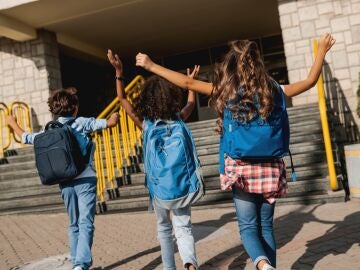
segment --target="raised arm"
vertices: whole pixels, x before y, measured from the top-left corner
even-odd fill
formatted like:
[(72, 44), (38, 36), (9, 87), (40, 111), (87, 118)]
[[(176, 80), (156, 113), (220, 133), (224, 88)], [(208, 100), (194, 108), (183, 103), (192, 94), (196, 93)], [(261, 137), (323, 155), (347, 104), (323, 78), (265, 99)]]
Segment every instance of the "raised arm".
[(33, 144), (34, 142), (35, 137), (39, 134), (43, 132), (44, 131), (36, 132), (30, 132), (30, 133), (25, 131), (19, 126), (15, 117), (11, 115), (7, 116), (5, 118), (6, 123), (12, 128), (15, 133), (15, 134), (19, 136), (23, 144)]
[(123, 70), (122, 63), (120, 59), (117, 54), (113, 55), (112, 51), (109, 48), (107, 55), (108, 58), (110, 63), (111, 63), (115, 70), (116, 78), (116, 89), (118, 98), (122, 107), (124, 108), (126, 112), (134, 122), (135, 123), (137, 127), (142, 128), (142, 119), (141, 119), (135, 115), (133, 107), (131, 103), (126, 99), (126, 95), (124, 90), (123, 79)]
[(155, 63), (150, 59), (148, 55), (140, 53), (138, 53), (136, 57), (136, 65), (141, 67), (164, 78), (174, 84), (184, 89), (190, 89), (194, 91), (208, 95), (211, 95), (213, 88), (212, 83), (208, 83), (190, 78), (183, 74), (171, 70), (161, 66)]
[(16, 120), (16, 118), (11, 115), (10, 116), (6, 116), (5, 119), (6, 123), (12, 128), (16, 135), (18, 135), (21, 139), (24, 132), (25, 132), (18, 124)]
[[(180, 113), (181, 118), (184, 120), (186, 120), (191, 114), (195, 106), (196, 99), (195, 92), (190, 89), (188, 89), (188, 97), (186, 105), (183, 108)], [(195, 65), (191, 73), (189, 67), (187, 70), (187, 76), (191, 78), (194, 78), (198, 73), (200, 69), (200, 67), (199, 65)]]
[(326, 54), (333, 45), (335, 43), (335, 39), (331, 36), (332, 35), (328, 33), (320, 38), (318, 45), (318, 52), (315, 59), (307, 78), (304, 80), (300, 81), (284, 86), (285, 90), (285, 94), (290, 97), (298, 95), (308, 90), (315, 85), (321, 73), (322, 69), (323, 62)]

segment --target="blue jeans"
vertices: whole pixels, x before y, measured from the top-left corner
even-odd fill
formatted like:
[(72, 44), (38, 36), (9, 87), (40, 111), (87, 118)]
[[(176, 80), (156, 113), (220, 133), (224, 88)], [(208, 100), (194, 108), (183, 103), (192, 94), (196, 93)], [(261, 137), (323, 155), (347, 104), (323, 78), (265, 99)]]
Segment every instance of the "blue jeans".
[(79, 266), (86, 270), (89, 269), (92, 264), (92, 258), (91, 249), (93, 240), (94, 228), (94, 218), (96, 210), (96, 184), (97, 180), (96, 177), (90, 177), (86, 178), (82, 178), (60, 184), (61, 193), (66, 207), (69, 220), (69, 226), (68, 230), (70, 246), (70, 253), (73, 267)]
[[(172, 233), (172, 227), (174, 226), (175, 235), (179, 252), (184, 266), (188, 263), (193, 264), (198, 270), (198, 265), (196, 257), (194, 237), (192, 233), (191, 214), (190, 206), (185, 208), (170, 210), (154, 206), (157, 219), (157, 223), (158, 239), (160, 243), (162, 260), (164, 269), (169, 270), (176, 270), (174, 254), (174, 247)], [(171, 222), (170, 215), (171, 211), (173, 215)]]
[(237, 189), (234, 193), (233, 199), (235, 204), (237, 218), (243, 245), (246, 251), (256, 266), (262, 259), (268, 260), (273, 267), (276, 267), (276, 245), (273, 232), (273, 217), (275, 204), (269, 204), (264, 198), (262, 194), (248, 193)]

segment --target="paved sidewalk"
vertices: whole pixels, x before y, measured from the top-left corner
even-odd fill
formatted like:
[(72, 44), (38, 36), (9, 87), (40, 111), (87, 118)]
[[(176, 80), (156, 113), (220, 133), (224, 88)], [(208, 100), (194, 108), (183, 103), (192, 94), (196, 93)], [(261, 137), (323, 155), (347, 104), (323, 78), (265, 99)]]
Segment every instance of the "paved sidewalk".
[[(337, 269), (360, 269), (360, 200), (343, 203), (303, 206), (277, 206), (275, 223), (278, 248), (278, 269)], [(65, 214), (49, 214), (45, 215), (0, 216), (0, 270), (12, 269), (33, 270), (65, 270), (72, 269), (67, 254), (68, 250), (67, 241), (67, 218)], [(94, 254), (94, 268), (107, 270), (124, 269), (144, 270), (151, 269), (162, 269), (159, 246), (155, 234), (155, 217), (152, 213), (143, 212), (139, 213), (101, 215), (96, 217), (96, 230), (93, 250)], [(227, 207), (208, 209), (193, 209), (193, 221), (197, 252), (201, 265), (201, 269), (244, 269), (249, 270), (253, 268), (245, 253), (240, 241), (233, 208), (230, 203)], [(182, 269), (178, 254), (176, 254), (178, 269)]]

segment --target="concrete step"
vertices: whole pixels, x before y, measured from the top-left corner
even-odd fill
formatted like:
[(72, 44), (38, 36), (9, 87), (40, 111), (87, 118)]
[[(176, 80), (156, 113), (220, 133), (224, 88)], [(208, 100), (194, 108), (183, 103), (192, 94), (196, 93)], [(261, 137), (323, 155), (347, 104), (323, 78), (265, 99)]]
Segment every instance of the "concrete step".
[(48, 186), (41, 185), (39, 179), (33, 186), (23, 187), (24, 186), (15, 187), (11, 189), (6, 190), (2, 190), (2, 192), (0, 192), (0, 201), (13, 200), (20, 198), (31, 198), (35, 196), (52, 195), (58, 196), (60, 194), (60, 190), (58, 185)]
[(66, 210), (64, 204), (62, 203), (63, 204), (55, 205), (41, 206), (25, 208), (20, 208), (2, 211), (0, 211), (0, 216), (9, 215), (15, 215), (34, 214), (49, 214), (62, 213), (66, 213)]
[[(297, 175), (299, 180), (305, 177), (305, 179), (312, 176), (323, 175), (324, 171), (327, 173), (327, 165), (325, 162), (324, 155), (313, 155), (304, 153), (306, 154), (300, 154), (294, 155), (294, 164)], [(35, 168), (33, 169), (24, 170), (18, 171), (11, 171), (2, 173), (0, 177), (0, 190), (3, 191), (19, 187), (27, 187), (36, 185), (40, 183), (40, 179), (37, 172)], [(201, 158), (203, 162), (202, 167), (203, 174), (205, 177), (212, 176), (218, 176), (218, 154), (205, 157), (205, 159)], [(138, 183), (139, 181), (143, 182), (144, 177), (144, 173), (134, 173), (130, 175), (132, 184)], [(289, 161), (285, 164), (287, 164), (287, 170), (290, 179), (290, 163)], [(288, 160), (288, 156), (284, 159)]]
[[(35, 167), (34, 167), (31, 169), (18, 171), (14, 171), (4, 172), (0, 174), (0, 184), (4, 181), (12, 181), (25, 179), (37, 177), (35, 178), (39, 179), (39, 176), (37, 171)], [(0, 189), (1, 191), (1, 187)]]
[[(289, 115), (289, 121), (291, 126), (295, 126), (299, 123), (304, 123), (304, 125), (307, 125), (311, 119), (311, 121), (317, 120), (320, 124), (320, 115), (318, 111), (311, 111), (309, 112), (304, 112), (303, 114), (297, 115)], [(210, 120), (193, 123), (187, 123), (193, 134), (200, 131), (204, 129), (214, 131), (214, 129), (217, 125), (216, 124), (216, 119), (212, 119), (214, 120)]]
[[(278, 200), (277, 204), (302, 203), (328, 202), (343, 201), (344, 199), (344, 194), (342, 191), (328, 194), (324, 188), (328, 187), (326, 179), (316, 179), (303, 183), (297, 182), (293, 183), (289, 183), (289, 191), (287, 196)], [(34, 213), (47, 212), (45, 213), (64, 211), (59, 193), (58, 195), (47, 195), (41, 196), (37, 203), (32, 200), (29, 204), (28, 198), (15, 200), (5, 203), (5, 206), (0, 204), (0, 215), (7, 214), (16, 214), (29, 212)], [(107, 202), (107, 207), (109, 211), (133, 211), (147, 208), (148, 204), (147, 190), (143, 187), (127, 187), (129, 192), (132, 188), (136, 193), (136, 197), (125, 196), (126, 192), (125, 188), (120, 191), (122, 194), (119, 199), (112, 200)], [(231, 200), (231, 192), (225, 192), (210, 188), (202, 201), (197, 204), (200, 205), (211, 203), (212, 204), (218, 201)]]
[[(39, 196), (58, 195), (60, 192), (58, 185), (46, 186), (40, 184), (40, 180), (36, 178), (32, 178), (32, 182), (26, 180), (26, 185), (20, 185), (16, 186), (14, 185), (10, 188), (4, 188), (0, 194), (0, 201), (10, 200), (14, 200), (18, 198), (30, 198), (35, 196)], [(125, 185), (118, 188), (121, 197), (128, 197), (146, 194), (148, 194), (144, 185), (144, 175), (142, 175), (142, 179), (130, 185)], [(207, 188), (212, 189), (217, 189), (219, 186), (219, 182), (218, 177), (209, 177), (204, 179)], [(105, 196), (109, 195), (106, 192)]]
[[(297, 127), (293, 127), (291, 136), (290, 143), (293, 144), (310, 141), (322, 140), (322, 131), (320, 125), (312, 125), (314, 124), (313, 120), (310, 120), (311, 126), (304, 125), (309, 122), (297, 123), (300, 125)], [(215, 134), (211, 128), (207, 127), (199, 131), (194, 132), (194, 139), (198, 148), (218, 143), (219, 139), (219, 135)], [(7, 163), (12, 164), (19, 162), (34, 161), (34, 153), (31, 146), (16, 150), (18, 154), (14, 156), (7, 157)], [(0, 174), (1, 172), (1, 168), (8, 164), (2, 164), (0, 167)], [(113, 157), (115, 154), (113, 150)]]
[[(304, 134), (297, 134), (291, 135), (290, 140), (290, 147), (293, 144), (308, 142), (323, 141), (323, 139), (321, 135), (321, 133), (318, 133), (314, 132), (316, 133)], [(198, 137), (194, 138), (195, 144), (197, 148), (197, 149), (202, 147), (203, 146), (213, 145), (219, 143), (220, 135), (215, 135), (217, 136), (210, 136)]]
[[(304, 167), (295, 168), (297, 177), (297, 181), (299, 181), (299, 182), (304, 180), (318, 178), (327, 176), (328, 172), (327, 164), (321, 163), (310, 166), (302, 166)], [(213, 179), (213, 177), (216, 177), (218, 182), (219, 173), (218, 168), (218, 164), (214, 165), (209, 165), (205, 167), (207, 168), (203, 168), (203, 174), (206, 180), (208, 178)], [(140, 184), (144, 183), (144, 174), (142, 173), (138, 173), (136, 174), (132, 174), (131, 177), (131, 183), (134, 184)], [(287, 177), (288, 181), (291, 181), (291, 171), (287, 169)]]
[[(309, 193), (300, 197), (286, 197), (277, 199), (277, 205), (303, 204), (303, 205), (323, 203), (345, 202), (345, 195), (343, 191), (338, 191), (336, 192), (329, 192), (321, 194), (317, 192), (313, 193)], [(137, 202), (133, 199), (129, 200), (125, 204), (124, 200), (123, 202), (115, 201), (107, 202), (108, 214), (119, 212), (140, 211), (146, 211), (148, 207), (148, 198), (143, 198)], [(41, 214), (65, 212), (65, 208), (63, 204), (59, 205), (42, 206), (14, 209), (12, 210), (0, 211), (0, 215)], [(233, 207), (231, 192), (223, 192), (219, 194), (207, 194), (208, 198), (214, 199), (207, 202), (198, 204), (193, 206), (194, 209), (208, 207), (214, 208), (218, 207)], [(97, 209), (97, 213), (101, 212), (98, 204)]]
[[(59, 185), (48, 186), (44, 186), (38, 183), (33, 186), (26, 187), (20, 186), (0, 193), (0, 203), (3, 201), (14, 201), (18, 199), (30, 199), (37, 196), (41, 197), (54, 196), (58, 197), (60, 193)], [(328, 180), (324, 178), (318, 179), (310, 179), (305, 181), (289, 182), (289, 186), (288, 193), (306, 192), (311, 191), (319, 190), (324, 191), (328, 190)], [(148, 192), (143, 183), (135, 185), (127, 185), (117, 188), (121, 198), (127, 198), (137, 196), (147, 196)], [(208, 177), (204, 179), (207, 190), (219, 189), (219, 177)], [(106, 192), (105, 195), (108, 201), (111, 199), (110, 194)], [(113, 191), (113, 197), (115, 194)]]
[[(297, 167), (302, 165), (300, 164), (306, 164), (316, 162), (323, 161), (326, 156), (324, 151), (318, 151), (314, 153), (293, 153), (293, 160)], [(0, 166), (0, 173), (19, 172), (25, 170), (31, 170), (36, 168), (34, 159), (30, 161), (20, 162), (15, 163), (11, 163)], [(219, 161), (218, 149), (213, 149), (213, 154), (199, 155), (200, 160), (202, 165), (218, 163)], [(286, 157), (285, 159), (288, 163), (290, 159)]]
[(345, 202), (345, 192), (342, 190), (334, 192), (329, 191), (323, 194), (318, 194), (312, 195), (311, 193), (307, 192), (303, 194), (299, 194), (296, 196), (287, 197), (287, 196), (278, 200), (277, 203), (279, 205), (289, 205), (296, 204), (307, 205), (311, 204), (330, 203), (341, 202)]
[[(208, 136), (201, 137), (197, 137), (195, 140), (199, 156), (205, 155), (210, 153), (214, 153), (218, 152), (219, 138), (218, 134), (210, 137)], [(321, 132), (321, 129), (310, 134), (295, 134), (291, 136), (290, 147), (292, 148), (296, 147), (295, 143), (296, 144), (308, 142), (314, 143), (323, 141)], [(0, 165), (0, 173), (2, 172), (2, 168), (4, 168), (13, 164), (20, 164), (20, 163), (24, 164), (31, 161), (31, 162), (35, 163), (35, 157), (33, 151), (29, 151), (26, 153), (22, 153), (18, 155), (7, 158), (7, 163)], [(115, 152), (113, 149), (112, 154), (115, 158)], [(103, 153), (103, 158), (105, 161), (105, 156)]]
[[(310, 104), (305, 106), (296, 107), (288, 109), (289, 118), (291, 123), (291, 149), (298, 178), (298, 182), (290, 182), (289, 174), (288, 196), (278, 200), (277, 204), (307, 203), (344, 200), (344, 192), (332, 193), (327, 193), (329, 186), (327, 178), (328, 172), (326, 162), (317, 104)], [(7, 157), (9, 164), (0, 166), (0, 215), (7, 214), (42, 213), (65, 212), (58, 186), (42, 186), (35, 168), (33, 148), (31, 146), (16, 150), (17, 155)], [(214, 204), (231, 200), (231, 192), (219, 191), (218, 158), (219, 136), (214, 133), (216, 122), (212, 120), (188, 124), (191, 129), (196, 142), (198, 153), (203, 166), (203, 172), (208, 193), (198, 205)], [(144, 173), (131, 174), (131, 185), (126, 185), (119, 188), (120, 197), (110, 200), (106, 192), (108, 212), (120, 211), (133, 211), (146, 209), (148, 205), (148, 193), (144, 185)], [(290, 163), (287, 156), (285, 160), (289, 168)], [(97, 211), (101, 211), (100, 204)]]
[[(312, 113), (319, 112), (318, 105), (318, 103), (310, 103), (312, 104), (300, 105), (301, 106), (288, 107), (287, 110), (289, 117), (291, 117), (295, 115), (307, 113)], [(188, 126), (192, 128), (197, 126), (201, 124), (206, 124), (213, 123), (215, 119), (204, 120), (206, 121), (193, 122), (187, 123)]]
[[(299, 137), (305, 137), (310, 135), (313, 137), (311, 138), (318, 137), (322, 137), (322, 130), (320, 124), (319, 126), (315, 126), (310, 129), (305, 128), (307, 127), (301, 128), (303, 129), (298, 128), (291, 130), (291, 135), (290, 139), (296, 138)], [(203, 129), (199, 131), (195, 132), (192, 133), (194, 138), (195, 142), (203, 140), (207, 138), (218, 138), (221, 136), (220, 135), (216, 133), (213, 129), (209, 128), (205, 129)]]
[[(318, 137), (313, 134), (305, 137), (301, 137), (293, 136), (290, 148), (293, 155), (304, 152), (311, 151), (317, 154), (317, 151), (324, 149), (322, 137)], [(11, 171), (15, 171), (19, 172), (22, 170), (27, 170), (35, 167), (33, 158), (33, 154), (28, 154), (31, 155), (30, 161), (18, 162), (16, 161), (17, 165), (12, 162), (8, 164), (4, 164), (0, 166), (0, 181), (6, 176), (6, 172)], [(217, 153), (219, 145), (219, 139), (214, 137), (208, 137), (203, 140), (196, 143), (198, 144), (197, 149), (200, 157), (204, 155)]]
[(63, 204), (63, 202), (60, 193), (56, 195), (51, 194), (39, 196), (37, 196), (29, 198), (17, 198), (13, 200), (10, 200), (0, 201), (0, 212), (13, 211), (11, 210), (21, 209), (25, 209), (35, 207), (51, 206), (53, 205), (58, 206)]
[[(309, 192), (301, 196), (295, 197), (286, 197), (277, 199), (277, 205), (300, 204), (325, 203), (328, 202), (343, 202), (345, 199), (345, 195), (343, 191), (321, 193), (317, 192)], [(118, 212), (139, 211), (148, 209), (149, 202), (148, 198), (144, 198), (140, 200), (115, 200), (106, 202), (107, 212)], [(201, 201), (200, 201), (194, 206), (207, 205), (213, 205), (219, 202), (225, 203), (224, 202), (232, 200), (232, 193), (228, 191), (208, 191)]]

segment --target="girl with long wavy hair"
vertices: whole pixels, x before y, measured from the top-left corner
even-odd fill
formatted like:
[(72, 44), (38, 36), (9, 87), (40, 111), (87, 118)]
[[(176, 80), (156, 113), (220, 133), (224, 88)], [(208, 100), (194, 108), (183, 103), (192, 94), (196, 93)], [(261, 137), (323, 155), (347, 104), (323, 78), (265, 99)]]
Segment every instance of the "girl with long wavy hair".
[[(165, 68), (155, 63), (145, 54), (139, 53), (136, 57), (136, 65), (165, 78), (179, 87), (196, 91), (210, 96), (210, 102), (217, 113), (217, 131), (223, 139), (229, 130), (224, 128), (223, 122), (225, 112), (229, 111), (232, 118), (244, 124), (248, 123), (255, 119), (260, 122), (269, 120), (278, 108), (277, 101), (280, 97), (284, 101), (284, 95), (291, 97), (301, 94), (315, 85), (320, 75), (325, 55), (335, 42), (331, 34), (326, 34), (319, 39), (318, 52), (307, 78), (291, 84), (279, 86), (269, 75), (266, 70), (256, 43), (248, 40), (237, 40), (229, 43), (229, 50), (222, 61), (216, 65), (214, 80), (210, 83), (197, 80), (187, 77), (182, 74)], [(220, 157), (220, 173), (220, 181), (222, 189), (232, 189), (234, 202), (242, 240), (245, 249), (255, 265), (260, 270), (276, 269), (276, 246), (273, 231), (273, 217), (275, 205), (275, 198), (279, 197), (286, 193), (286, 174), (284, 160), (278, 157), (267, 160), (245, 160), (234, 158), (226, 154)]]

